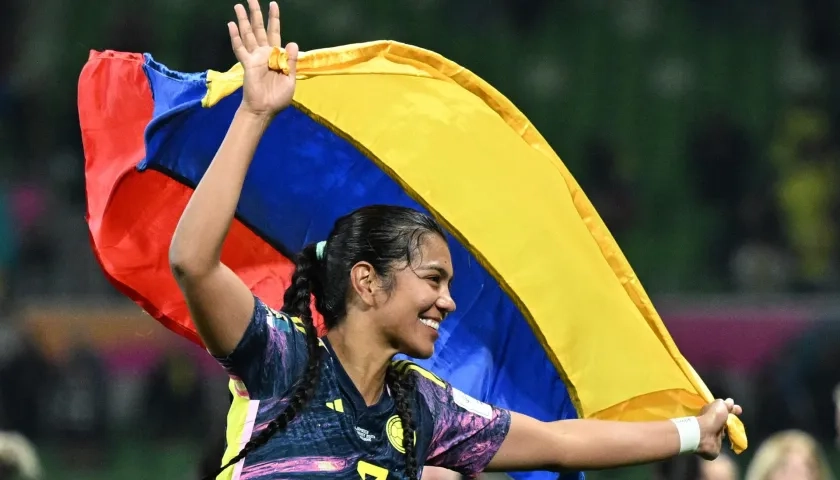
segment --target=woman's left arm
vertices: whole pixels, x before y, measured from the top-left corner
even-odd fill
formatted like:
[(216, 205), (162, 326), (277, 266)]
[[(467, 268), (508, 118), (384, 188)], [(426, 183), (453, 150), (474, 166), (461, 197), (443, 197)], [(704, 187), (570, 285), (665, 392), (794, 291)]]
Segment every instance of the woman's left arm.
[(554, 471), (573, 470), (596, 470), (659, 461), (678, 455), (683, 450), (689, 449), (708, 459), (715, 458), (719, 454), (726, 421), (729, 414), (740, 415), (742, 408), (729, 399), (725, 401), (718, 400), (706, 406), (698, 417), (690, 417), (683, 421), (683, 428), (672, 420), (645, 422), (625, 422), (594, 420), (568, 420), (552, 422), (542, 422), (524, 415), (511, 413), (510, 429), (504, 441), (488, 466), (487, 471), (544, 470)]

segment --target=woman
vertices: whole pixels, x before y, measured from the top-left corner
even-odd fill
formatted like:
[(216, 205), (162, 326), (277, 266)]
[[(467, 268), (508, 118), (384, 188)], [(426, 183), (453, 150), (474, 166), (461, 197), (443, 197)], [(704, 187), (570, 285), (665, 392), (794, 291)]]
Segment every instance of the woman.
[(794, 430), (790, 430), (777, 433), (764, 441), (751, 461), (745, 477), (748, 480), (785, 480), (789, 479), (806, 480), (833, 480), (833, 476), (823, 451), (814, 438), (805, 432)]
[[(411, 362), (391, 360), (397, 352), (422, 359), (432, 356), (439, 326), (457, 306), (449, 291), (454, 271), (442, 228), (425, 214), (405, 208), (382, 206), (365, 207), (339, 219), (325, 242), (305, 247), (299, 255), (290, 288), (285, 292), (282, 313), (271, 310), (220, 260), (220, 250), (235, 211), (246, 172), (263, 132), (278, 112), (290, 104), (294, 92), (298, 46), (287, 44), (288, 75), (269, 70), (267, 62), (273, 46), (281, 46), (278, 5), (271, 3), (266, 30), (257, 0), (249, 0), (250, 16), (241, 4), (235, 7), (238, 22), (228, 26), (234, 52), (244, 68), (243, 99), (224, 140), (186, 208), (170, 245), (170, 263), (204, 344), (231, 374), (235, 400), (228, 418), (229, 430), (224, 478), (418, 478), (423, 465), (444, 467), (470, 476), (482, 471), (593, 469), (660, 460), (685, 452), (695, 452), (708, 459), (718, 455), (727, 414), (742, 412), (731, 400), (713, 402), (699, 416), (670, 421), (631, 423), (579, 420), (546, 423), (476, 401)], [(312, 293), (329, 333), (318, 339), (309, 303)]]

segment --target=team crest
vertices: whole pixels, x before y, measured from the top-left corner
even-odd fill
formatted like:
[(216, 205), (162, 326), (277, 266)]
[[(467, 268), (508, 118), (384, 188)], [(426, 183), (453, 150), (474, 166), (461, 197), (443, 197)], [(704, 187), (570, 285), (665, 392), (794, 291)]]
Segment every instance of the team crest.
[[(390, 417), (386, 424), (386, 435), (392, 446), (399, 452), (403, 454), (405, 453), (405, 449), (403, 445), (404, 432), (402, 423), (400, 419), (396, 414), (395, 416)], [(415, 446), (417, 437), (416, 432), (414, 432), (414, 440)]]

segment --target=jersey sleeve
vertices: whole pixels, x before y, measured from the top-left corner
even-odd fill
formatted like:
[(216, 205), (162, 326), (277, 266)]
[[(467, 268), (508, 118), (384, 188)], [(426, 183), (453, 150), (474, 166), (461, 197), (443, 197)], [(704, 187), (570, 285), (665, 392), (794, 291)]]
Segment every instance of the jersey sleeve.
[(255, 297), (255, 305), (251, 320), (238, 344), (228, 356), (216, 358), (225, 369), (233, 381), (236, 394), (254, 399), (262, 399), (280, 396), (290, 389), (307, 362), (305, 330), (299, 320), (270, 308), (259, 298)]
[(430, 372), (412, 364), (409, 368), (417, 375), (417, 388), (432, 420), (433, 430), (425, 464), (454, 470), (469, 477), (475, 476), (485, 469), (501, 446), (509, 431), (511, 419), (509, 411), (489, 405), (463, 393)]

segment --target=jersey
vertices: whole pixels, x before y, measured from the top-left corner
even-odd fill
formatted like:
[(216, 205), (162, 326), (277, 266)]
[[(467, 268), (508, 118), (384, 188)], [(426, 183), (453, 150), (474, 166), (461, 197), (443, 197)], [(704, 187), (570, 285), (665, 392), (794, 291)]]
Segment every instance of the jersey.
[[(321, 375), (314, 396), (285, 429), (274, 434), (269, 441), (217, 478), (227, 480), (321, 479), (404, 480), (405, 455), (402, 441), (403, 430), (391, 393), (386, 389), (378, 403), (368, 407), (333, 351), (326, 337), (320, 339)], [(304, 372), (308, 358), (304, 328), (300, 320), (273, 310), (256, 297), (254, 312), (243, 337), (230, 355), (217, 358), (231, 378), (230, 387), (234, 398), (227, 420), (227, 448), (223, 462), (227, 462), (252, 438), (259, 434), (288, 404), (296, 382)], [(459, 391), (432, 373), (404, 359), (393, 366), (404, 375), (415, 375), (416, 387), (411, 394), (417, 464), (439, 466), (472, 476), (482, 471), (497, 452), (510, 427), (510, 412), (479, 401)]]

